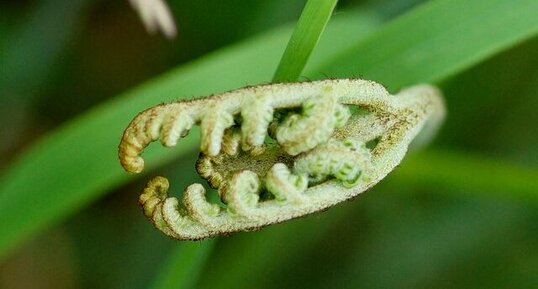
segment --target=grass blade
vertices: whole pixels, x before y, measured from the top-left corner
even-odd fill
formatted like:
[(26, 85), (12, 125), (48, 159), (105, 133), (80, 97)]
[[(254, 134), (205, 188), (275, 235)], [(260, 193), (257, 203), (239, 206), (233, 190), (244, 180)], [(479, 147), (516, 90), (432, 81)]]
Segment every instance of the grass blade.
[(538, 18), (535, 13), (538, 9), (538, 0), (439, 0), (430, 1), (386, 25), (376, 33), (365, 39), (348, 52), (328, 62), (324, 69), (319, 70), (332, 77), (348, 77), (360, 74), (363, 78), (375, 80), (393, 89), (418, 82), (439, 82), (499, 52), (535, 35), (538, 31)]
[(306, 4), (284, 53), (281, 59), (278, 67), (273, 78), (273, 82), (286, 82), (297, 81), (307, 62), (312, 52), (316, 46), (327, 23), (336, 5), (337, 0), (309, 0)]

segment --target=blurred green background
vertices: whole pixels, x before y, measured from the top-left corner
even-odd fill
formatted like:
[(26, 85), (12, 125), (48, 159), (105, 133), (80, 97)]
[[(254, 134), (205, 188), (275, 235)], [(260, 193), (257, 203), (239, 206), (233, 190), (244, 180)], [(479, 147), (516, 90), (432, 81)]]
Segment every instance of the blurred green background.
[[(538, 288), (538, 190), (538, 95), (538, 38), (532, 35), (512, 44), (470, 67), (437, 81), (445, 94), (449, 115), (439, 135), (428, 151), (416, 154), (371, 191), (325, 212), (251, 233), (239, 233), (215, 241), (205, 263), (200, 255), (199, 275), (191, 273), (195, 288)], [(126, 91), (171, 69), (197, 59), (210, 61), (212, 52), (297, 20), (306, 1), (287, 0), (169, 1), (178, 27), (178, 36), (173, 40), (146, 33), (138, 17), (126, 1), (70, 0), (0, 1), (0, 173), (5, 184), (10, 182), (12, 166), (30, 149), (55, 129), (70, 125), (69, 121)], [(191, 151), (133, 178), (102, 189), (41, 227), (23, 234), (0, 261), (0, 288), (149, 288), (179, 242), (167, 238), (151, 226), (137, 206), (137, 194), (150, 175), (162, 174), (171, 177), (172, 192), (178, 192), (197, 179), (192, 168), (197, 154)], [(371, 31), (427, 2), (410, 0), (384, 1), (341, 0), (336, 8), (335, 17), (358, 10), (366, 12), (372, 24)], [(35, 194), (47, 196), (55, 188), (35, 186)], [(38, 205), (29, 201), (19, 213), (31, 212)], [(347, 27), (348, 31), (366, 34), (363, 27)], [(363, 75), (358, 66), (349, 77)], [(157, 104), (163, 100), (149, 98), (148, 103)], [(69, 168), (76, 172), (84, 163)], [(411, 175), (410, 171), (423, 173), (427, 176)], [(62, 153), (68, 158), (77, 150)], [(37, 176), (44, 167), (34, 167)], [(330, 44), (318, 48), (330, 51)], [(190, 247), (204, 246), (200, 241)], [(246, 79), (238, 83), (252, 84)], [(127, 122), (114, 125), (125, 127)]]

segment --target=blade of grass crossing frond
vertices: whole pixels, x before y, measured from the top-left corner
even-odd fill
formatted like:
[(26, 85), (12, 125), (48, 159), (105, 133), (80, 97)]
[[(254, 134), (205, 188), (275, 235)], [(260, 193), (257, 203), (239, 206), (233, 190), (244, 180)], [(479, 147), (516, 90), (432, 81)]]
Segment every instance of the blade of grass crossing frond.
[[(304, 8), (302, 13), (274, 76), (273, 81), (277, 82), (282, 81), (296, 81), (307, 62), (312, 51), (314, 50), (336, 4), (337, 0), (309, 0)], [(157, 289), (178, 288), (192, 288), (196, 281), (198, 275), (205, 263), (216, 239), (203, 244), (202, 247), (183, 242), (177, 245), (169, 261), (162, 270), (163, 273), (157, 278), (152, 288)]]
[(326, 25), (330, 18), (337, 3), (337, 0), (309, 0), (306, 4), (280, 62), (273, 78), (273, 82), (288, 82), (297, 81), (307, 62), (312, 52), (316, 46)]
[(153, 289), (170, 289), (168, 288), (182, 289), (193, 288), (207, 261), (216, 242), (216, 240), (209, 240), (201, 242), (182, 242), (174, 248), (169, 258), (158, 275), (150, 288)]

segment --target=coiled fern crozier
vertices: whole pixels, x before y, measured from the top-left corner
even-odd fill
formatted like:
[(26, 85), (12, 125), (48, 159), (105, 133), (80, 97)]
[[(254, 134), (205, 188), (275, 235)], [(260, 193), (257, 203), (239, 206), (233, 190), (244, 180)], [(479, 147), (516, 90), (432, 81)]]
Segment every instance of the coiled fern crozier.
[(144, 161), (140, 155), (146, 146), (159, 139), (164, 146), (171, 147), (197, 123), (201, 128), (201, 152), (195, 169), (219, 194), (225, 206), (211, 203), (206, 200), (204, 187), (200, 184), (192, 184), (185, 189), (182, 206), (176, 197), (167, 197), (168, 181), (163, 177), (156, 177), (148, 182), (139, 199), (145, 214), (159, 230), (174, 238), (182, 240), (196, 240), (238, 231), (249, 231), (319, 211), (356, 196), (373, 186), (393, 170), (402, 160), (412, 141), (425, 142), (441, 123), (445, 113), (439, 90), (429, 85), (416, 85), (391, 96), (381, 84), (360, 79), (332, 79), (321, 81), (263, 85), (243, 88), (205, 98), (159, 105), (144, 111), (134, 118), (125, 131), (119, 147), (119, 160), (127, 172), (140, 173), (144, 167)]

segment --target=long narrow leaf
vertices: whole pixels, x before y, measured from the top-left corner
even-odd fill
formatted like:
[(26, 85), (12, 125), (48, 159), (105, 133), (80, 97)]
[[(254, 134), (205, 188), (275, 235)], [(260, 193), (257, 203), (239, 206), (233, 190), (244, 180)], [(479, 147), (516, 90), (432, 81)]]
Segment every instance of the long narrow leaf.
[(447, 78), (499, 52), (535, 35), (538, 31), (538, 18), (535, 13), (538, 9), (538, 0), (439, 0), (428, 2), (409, 13), (384, 26), (381, 30), (362, 41), (348, 52), (328, 62), (321, 71), (332, 77), (348, 77), (357, 75), (380, 82), (393, 89), (418, 82), (437, 82)]
[(312, 52), (316, 46), (338, 0), (309, 0), (306, 5), (297, 24), (290, 40), (273, 78), (273, 82), (285, 82), (296, 81), (299, 77), (305, 66)]

